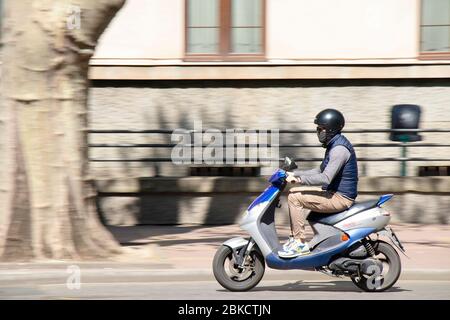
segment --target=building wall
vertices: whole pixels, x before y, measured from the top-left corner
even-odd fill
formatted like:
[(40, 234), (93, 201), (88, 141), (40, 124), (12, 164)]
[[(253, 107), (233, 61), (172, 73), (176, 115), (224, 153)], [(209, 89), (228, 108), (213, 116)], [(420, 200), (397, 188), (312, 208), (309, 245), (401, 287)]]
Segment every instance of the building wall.
[[(267, 58), (273, 61), (303, 59), (311, 60), (320, 59), (414, 59), (418, 56), (419, 31), (419, 0), (314, 0), (267, 0), (266, 29), (267, 44), (266, 53)], [(128, 0), (125, 6), (114, 19), (102, 37), (93, 59), (144, 59), (181, 60), (184, 54), (184, 0), (166, 0), (162, 1)], [(114, 64), (124, 63), (116, 60)]]
[[(173, 193), (164, 194), (150, 194), (123, 196), (112, 195), (99, 198), (99, 208), (106, 224), (118, 226), (129, 225), (156, 224), (183, 224), (212, 225), (235, 224), (240, 222), (242, 215), (251, 203), (258, 195), (258, 193), (219, 193), (208, 195), (200, 195)], [(392, 216), (392, 223), (442, 224), (447, 226), (450, 222), (447, 212), (450, 205), (450, 199), (449, 195), (423, 194), (405, 193), (397, 195), (388, 203), (387, 207)], [(282, 208), (277, 210), (276, 217), (277, 225), (289, 225), (288, 206), (285, 195), (281, 197)], [(360, 194), (356, 201), (364, 201), (378, 199), (381, 194)]]
[[(418, 61), (420, 0), (267, 0), (266, 18), (267, 62), (257, 63), (205, 63), (183, 62), (184, 48), (184, 0), (167, 0), (161, 1), (129, 0), (102, 36), (95, 56), (91, 61), (91, 80), (113, 79), (117, 82), (95, 82), (91, 92), (91, 127), (95, 129), (123, 129), (192, 128), (195, 120), (202, 120), (204, 127), (223, 128), (254, 128), (313, 129), (312, 118), (322, 107), (336, 107), (343, 111), (348, 120), (347, 129), (390, 128), (390, 108), (395, 104), (407, 103), (420, 104), (423, 109), (422, 128), (450, 128), (448, 107), (450, 102), (450, 61)], [(185, 176), (187, 168), (163, 164), (127, 162), (123, 163), (93, 163), (97, 174), (146, 176), (161, 175)], [(153, 156), (170, 156), (170, 149), (91, 149), (92, 156), (124, 159)], [(134, 143), (170, 142), (169, 136), (157, 138), (146, 135), (125, 136), (117, 135), (92, 135), (93, 142), (117, 141)], [(366, 162), (360, 164), (362, 175), (399, 175), (399, 163)], [(359, 157), (400, 157), (400, 150), (396, 148), (357, 149)], [(448, 148), (410, 148), (409, 156), (447, 157)], [(349, 135), (354, 143), (387, 142), (387, 134)], [(319, 148), (309, 148), (304, 150), (281, 150), (286, 153), (307, 157), (321, 157), (323, 150)], [(283, 136), (282, 142), (316, 143), (314, 135)], [(425, 142), (448, 143), (446, 134), (424, 134)], [(408, 174), (417, 175), (417, 166), (425, 163), (415, 162), (410, 164)], [(157, 80), (153, 81), (130, 81), (126, 80)]]
[[(230, 178), (194, 177), (178, 179), (174, 178), (110, 179), (97, 181), (97, 187), (101, 193), (98, 202), (104, 222), (111, 225), (158, 224), (227, 224), (238, 223), (249, 204), (269, 185), (263, 178)], [(447, 213), (450, 205), (449, 189), (450, 191), (450, 177), (418, 178), (405, 177), (401, 178), (383, 177), (370, 178), (364, 177), (359, 180), (357, 202), (377, 199), (384, 194), (394, 194), (394, 198), (384, 205), (391, 214), (393, 223), (449, 224), (450, 219)], [(277, 210), (276, 217), (276, 223), (283, 225), (288, 225), (287, 189), (281, 197), (281, 209)], [(294, 185), (296, 191), (309, 191), (318, 189), (310, 187), (298, 187)]]
[[(326, 107), (336, 107), (345, 114), (348, 129), (390, 128), (390, 110), (394, 104), (411, 103), (422, 106), (421, 128), (450, 128), (450, 61), (418, 61), (420, 0), (267, 0), (266, 31), (266, 62), (228, 63), (206, 63), (184, 62), (184, 0), (167, 0), (161, 1), (129, 0), (102, 37), (91, 65), (90, 77), (94, 80), (89, 103), (91, 129), (193, 129), (194, 122), (202, 121), (203, 128), (224, 128), (315, 129), (312, 120), (318, 111)], [(256, 192), (236, 192), (234, 186), (221, 193), (198, 194), (181, 190), (178, 182), (174, 182), (173, 193), (150, 192), (143, 194), (123, 190), (103, 194), (98, 200), (105, 222), (111, 225), (121, 225), (145, 223), (164, 223), (214, 224), (235, 223), (255, 196)], [(429, 193), (402, 191), (387, 205), (393, 213), (393, 222), (432, 223), (449, 223), (445, 213), (449, 205), (448, 191), (438, 188)], [(187, 176), (189, 166), (175, 166), (169, 163), (129, 162), (91, 162), (91, 171), (96, 180), (110, 179), (113, 183), (123, 177), (141, 181), (154, 176)], [(129, 148), (90, 148), (90, 157), (125, 160), (136, 158), (169, 157), (171, 149)], [(90, 143), (171, 143), (170, 136), (142, 134), (92, 134)], [(399, 162), (365, 162), (359, 161), (360, 176), (399, 176)], [(399, 157), (399, 148), (356, 148), (358, 157)], [(409, 148), (409, 156), (418, 157), (448, 158), (449, 147), (441, 148)], [(280, 155), (304, 157), (322, 157), (324, 150), (319, 148), (281, 149)], [(353, 143), (390, 142), (387, 134), (347, 134)], [(280, 143), (318, 143), (315, 134), (280, 135)], [(424, 142), (449, 144), (448, 134), (423, 133)], [(408, 164), (408, 175), (415, 176), (419, 165), (450, 165), (449, 162), (414, 162)], [(370, 184), (377, 190), (360, 194), (358, 201), (375, 198), (374, 193), (384, 193), (375, 180)], [(286, 205), (284, 198), (282, 212), (277, 218), (278, 223), (288, 223)], [(319, 163), (300, 163), (300, 168), (309, 169)], [(263, 174), (271, 172), (266, 167)]]
[(267, 57), (271, 59), (386, 59), (398, 59), (413, 58), (417, 57), (418, 40), (418, 1), (412, 0), (382, 0), (378, 1), (366, 0), (269, 0), (267, 11), (267, 36), (268, 40)]
[[(411, 103), (420, 105), (422, 109), (421, 128), (450, 128), (450, 83), (446, 80), (422, 80), (313, 80), (255, 81), (185, 81), (147, 82), (94, 82), (90, 98), (90, 129), (173, 129), (178, 128), (193, 129), (195, 121), (202, 121), (203, 128), (284, 129), (314, 129), (313, 118), (320, 110), (327, 107), (333, 107), (342, 111), (347, 119), (346, 129), (389, 129), (391, 107), (396, 104)], [(134, 163), (96, 163), (92, 164), (96, 176), (182, 176), (187, 174), (187, 167), (174, 166), (170, 164)], [(131, 148), (91, 148), (91, 158), (106, 158), (127, 159), (153, 157), (170, 157), (171, 149)], [(91, 143), (171, 143), (170, 135), (132, 134), (119, 135), (103, 134), (91, 134)], [(386, 162), (360, 162), (360, 174), (370, 176), (398, 176), (400, 163)], [(409, 157), (448, 158), (449, 147), (429, 148), (409, 148)], [(400, 148), (357, 148), (357, 156), (362, 157), (400, 157)], [(347, 134), (353, 143), (389, 143), (388, 134)], [(290, 149), (282, 149), (279, 154), (303, 157), (323, 157), (323, 148)], [(318, 143), (315, 134), (281, 134), (280, 143)], [(449, 144), (448, 133), (425, 133), (423, 142)], [(426, 164), (422, 162), (409, 163), (408, 175), (417, 175), (417, 166)], [(430, 163), (428, 165), (450, 165), (450, 161)], [(302, 168), (309, 168), (318, 163), (301, 163)]]
[(124, 6), (118, 13), (105, 31), (100, 40), (94, 58), (123, 59), (180, 59), (184, 51), (184, 0), (160, 0), (156, 1), (140, 0), (127, 0)]

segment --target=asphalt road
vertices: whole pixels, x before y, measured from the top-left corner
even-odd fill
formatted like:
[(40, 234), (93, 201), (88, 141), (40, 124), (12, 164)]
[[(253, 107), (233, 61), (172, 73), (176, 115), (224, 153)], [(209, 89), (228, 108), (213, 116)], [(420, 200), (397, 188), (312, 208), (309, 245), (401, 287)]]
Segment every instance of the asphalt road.
[(365, 293), (356, 288), (349, 280), (331, 280), (306, 280), (302, 281), (276, 280), (264, 280), (250, 292), (241, 293), (229, 292), (225, 290), (215, 281), (146, 282), (82, 283), (80, 288), (68, 289), (66, 284), (31, 284), (21, 283), (4, 285), (0, 286), (0, 299), (130, 299), (195, 300), (200, 299), (211, 300), (238, 300), (291, 299), (300, 300), (304, 299), (313, 300), (347, 299), (374, 300), (380, 299), (394, 300), (399, 299), (404, 300), (429, 299), (450, 300), (450, 281), (404, 280), (397, 282), (395, 286), (385, 293)]

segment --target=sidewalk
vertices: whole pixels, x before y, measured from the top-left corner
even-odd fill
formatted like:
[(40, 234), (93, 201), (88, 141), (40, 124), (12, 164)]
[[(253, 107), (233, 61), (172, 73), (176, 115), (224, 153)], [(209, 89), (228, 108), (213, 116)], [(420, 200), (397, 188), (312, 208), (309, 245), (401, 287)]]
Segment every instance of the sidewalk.
[[(126, 255), (118, 261), (104, 262), (67, 262), (59, 261), (40, 263), (0, 263), (0, 284), (7, 285), (19, 281), (31, 281), (35, 283), (59, 283), (67, 278), (67, 266), (76, 265), (80, 267), (83, 273), (83, 281), (92, 282), (108, 281), (113, 282), (168, 281), (191, 281), (214, 280), (211, 265), (216, 250), (221, 243), (233, 237), (246, 235), (236, 224), (227, 226), (153, 226), (109, 227), (109, 229), (120, 243), (130, 251), (135, 251), (141, 253), (130, 260)], [(391, 225), (405, 247), (408, 258), (401, 254), (402, 264), (402, 280), (443, 280), (450, 281), (450, 226), (436, 225)], [(317, 272), (301, 271), (297, 270), (287, 271), (274, 270), (266, 268), (265, 279), (282, 280), (300, 279), (305, 280), (328, 280), (332, 278)], [(282, 242), (288, 235), (288, 227), (276, 227)]]

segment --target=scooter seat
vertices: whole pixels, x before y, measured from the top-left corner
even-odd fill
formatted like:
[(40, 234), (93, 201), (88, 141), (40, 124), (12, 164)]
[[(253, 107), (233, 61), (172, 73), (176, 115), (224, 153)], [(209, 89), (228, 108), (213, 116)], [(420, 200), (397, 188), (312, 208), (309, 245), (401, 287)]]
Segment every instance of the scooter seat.
[(311, 211), (307, 218), (308, 221), (310, 221), (329, 225), (333, 225), (339, 222), (360, 212), (374, 207), (379, 203), (379, 199), (375, 199), (377, 200), (372, 200), (360, 202), (356, 202), (347, 210), (335, 213), (323, 213), (319, 212)]

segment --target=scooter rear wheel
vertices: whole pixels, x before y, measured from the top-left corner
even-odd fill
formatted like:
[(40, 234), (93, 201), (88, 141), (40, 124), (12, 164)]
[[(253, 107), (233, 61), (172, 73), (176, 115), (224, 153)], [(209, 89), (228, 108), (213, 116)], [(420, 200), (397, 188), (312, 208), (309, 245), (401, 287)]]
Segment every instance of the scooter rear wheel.
[(378, 241), (374, 246), (376, 256), (383, 264), (383, 276), (382, 280), (376, 281), (377, 279), (371, 276), (351, 277), (352, 282), (358, 287), (363, 290), (369, 292), (379, 292), (384, 291), (392, 287), (396, 282), (400, 276), (401, 270), (401, 261), (399, 256), (396, 250), (389, 244), (383, 241)]
[(265, 263), (264, 258), (257, 248), (254, 248), (247, 256), (244, 264), (245, 268), (241, 270), (235, 266), (231, 248), (225, 246), (221, 246), (216, 253), (213, 260), (213, 272), (216, 279), (222, 287), (231, 291), (248, 291), (257, 285), (261, 280), (264, 274), (265, 268)]

